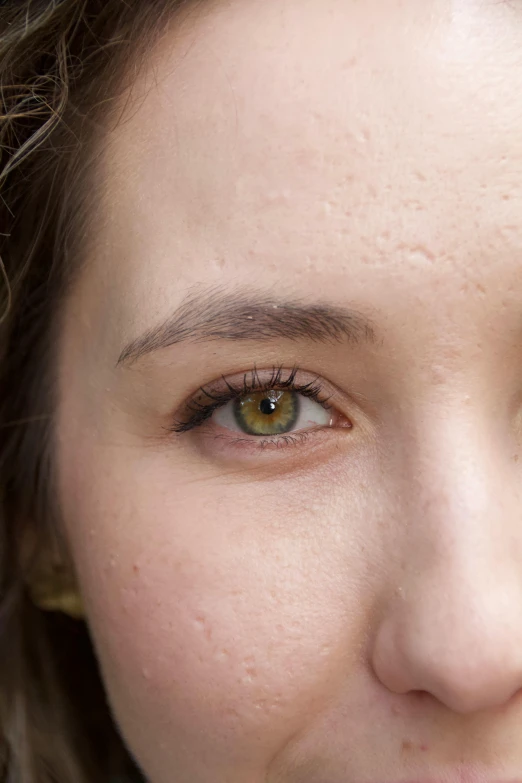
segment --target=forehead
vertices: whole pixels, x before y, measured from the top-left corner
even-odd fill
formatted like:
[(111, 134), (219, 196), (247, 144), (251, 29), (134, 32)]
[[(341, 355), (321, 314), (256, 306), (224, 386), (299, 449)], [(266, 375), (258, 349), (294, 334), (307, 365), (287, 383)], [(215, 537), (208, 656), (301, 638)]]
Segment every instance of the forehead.
[(520, 295), (522, 158), (522, 17), (511, 4), (404, 0), (266, 0), (262, 3), (234, 0), (229, 3), (212, 2), (167, 33), (151, 55), (149, 66), (132, 90), (121, 121), (106, 139), (101, 170), (104, 187), (98, 218), (98, 251), (94, 254), (124, 319), (132, 312), (135, 328), (151, 326), (151, 317), (162, 317), (194, 284), (233, 281), (240, 284), (283, 287), (307, 296), (320, 292), (331, 300), (367, 296), (370, 285), (373, 303), (407, 287), (414, 295), (453, 283), (486, 286), (502, 277), (507, 288), (517, 283)]

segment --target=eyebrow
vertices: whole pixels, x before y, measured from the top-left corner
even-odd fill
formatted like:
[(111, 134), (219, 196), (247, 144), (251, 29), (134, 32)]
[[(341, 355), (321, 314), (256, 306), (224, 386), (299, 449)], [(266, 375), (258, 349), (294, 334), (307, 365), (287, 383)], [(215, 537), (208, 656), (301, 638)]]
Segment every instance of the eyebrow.
[(271, 295), (243, 290), (229, 292), (215, 288), (189, 294), (174, 313), (162, 323), (152, 328), (126, 345), (119, 355), (117, 366), (132, 364), (147, 354), (184, 342), (196, 343), (219, 340), (240, 341), (248, 340), (263, 341), (282, 339), (294, 341), (335, 342), (347, 341), (352, 345), (376, 342), (376, 332), (370, 318), (355, 309), (327, 304), (311, 304), (289, 299), (281, 299)]

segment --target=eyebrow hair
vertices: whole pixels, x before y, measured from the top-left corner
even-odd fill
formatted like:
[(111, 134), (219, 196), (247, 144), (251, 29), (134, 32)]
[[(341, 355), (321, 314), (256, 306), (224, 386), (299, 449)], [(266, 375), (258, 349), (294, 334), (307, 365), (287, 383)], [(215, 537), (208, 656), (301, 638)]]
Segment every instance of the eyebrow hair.
[(146, 354), (183, 342), (199, 342), (219, 340), (241, 341), (245, 340), (266, 341), (279, 338), (293, 341), (336, 342), (347, 341), (351, 344), (376, 343), (376, 332), (369, 318), (357, 310), (328, 304), (308, 304), (295, 300), (281, 299), (271, 295), (244, 289), (230, 292), (217, 287), (189, 294), (174, 313), (167, 320), (134, 339), (121, 351), (116, 366), (134, 363)]

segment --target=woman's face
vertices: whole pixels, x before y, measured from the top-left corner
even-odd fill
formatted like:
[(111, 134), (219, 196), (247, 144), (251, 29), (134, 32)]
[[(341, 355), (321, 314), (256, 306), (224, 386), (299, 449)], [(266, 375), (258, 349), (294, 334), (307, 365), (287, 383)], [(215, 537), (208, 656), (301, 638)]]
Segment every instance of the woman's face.
[(463, 782), (522, 777), (522, 237), (522, 6), (485, 0), (263, 0), (206, 4), (162, 38), (122, 108), (122, 120), (104, 139), (98, 174), (102, 192), (88, 237), (88, 259), (67, 304), (60, 349), (57, 460), (64, 520), (109, 698), (123, 736), (151, 783), (344, 783), (431, 779)]

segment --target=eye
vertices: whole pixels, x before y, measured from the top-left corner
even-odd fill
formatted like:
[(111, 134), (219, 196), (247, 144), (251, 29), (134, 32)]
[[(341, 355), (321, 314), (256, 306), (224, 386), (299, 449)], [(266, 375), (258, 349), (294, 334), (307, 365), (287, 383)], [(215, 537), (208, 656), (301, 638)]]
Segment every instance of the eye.
[[(350, 419), (342, 413), (339, 404), (331, 404), (330, 400), (341, 402), (342, 396), (332, 384), (295, 366), (290, 371), (281, 366), (275, 366), (270, 369), (254, 369), (235, 376), (223, 376), (207, 386), (202, 386), (179, 410), (169, 430), (179, 435), (193, 431), (196, 437), (200, 427), (206, 446), (213, 435), (223, 448), (240, 448), (243, 453), (247, 446), (264, 449), (270, 445), (282, 449), (291, 445), (302, 445), (310, 437), (324, 438), (327, 430), (352, 429), (353, 425)], [(233, 438), (232, 433), (250, 437)]]
[(329, 426), (332, 421), (332, 414), (324, 405), (295, 391), (271, 389), (246, 394), (236, 397), (212, 413), (211, 419), (214, 423), (232, 431), (239, 432), (253, 436), (263, 436), (280, 435), (320, 426)]

